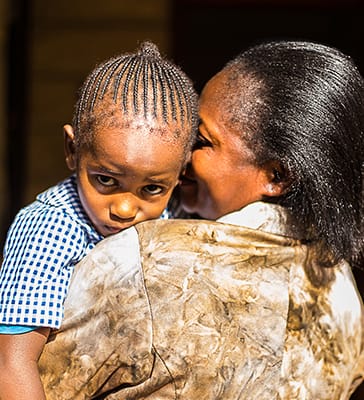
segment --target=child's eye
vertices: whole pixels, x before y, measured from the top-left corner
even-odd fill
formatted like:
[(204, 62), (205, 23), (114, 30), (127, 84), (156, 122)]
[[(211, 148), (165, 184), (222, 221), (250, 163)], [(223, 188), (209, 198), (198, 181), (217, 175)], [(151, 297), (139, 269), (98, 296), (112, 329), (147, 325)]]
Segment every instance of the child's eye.
[(157, 195), (162, 193), (164, 189), (160, 186), (153, 184), (151, 184), (146, 186), (142, 189), (150, 195)]
[(116, 183), (115, 179), (108, 176), (102, 175), (97, 175), (96, 179), (101, 185), (109, 187), (115, 185)]
[(211, 147), (212, 145), (212, 143), (205, 137), (199, 132), (198, 132), (193, 149), (199, 149), (205, 147)]

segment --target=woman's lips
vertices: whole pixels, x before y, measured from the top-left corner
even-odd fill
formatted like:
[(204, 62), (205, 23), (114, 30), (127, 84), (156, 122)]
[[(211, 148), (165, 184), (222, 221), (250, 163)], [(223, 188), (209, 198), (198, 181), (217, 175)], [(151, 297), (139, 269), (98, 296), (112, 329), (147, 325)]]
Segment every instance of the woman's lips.
[(180, 182), (181, 203), (185, 204), (190, 203), (194, 199), (196, 198), (198, 189), (197, 181), (194, 180), (186, 177), (183, 177)]

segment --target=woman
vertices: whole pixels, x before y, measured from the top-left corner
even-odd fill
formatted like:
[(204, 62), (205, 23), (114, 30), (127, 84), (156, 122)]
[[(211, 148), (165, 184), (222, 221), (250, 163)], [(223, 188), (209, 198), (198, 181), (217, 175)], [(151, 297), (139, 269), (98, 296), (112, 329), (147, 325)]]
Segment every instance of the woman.
[[(199, 139), (192, 157), (192, 164), (180, 187), (183, 210), (207, 218), (241, 225), (298, 238), (303, 242), (316, 249), (317, 255), (306, 272), (316, 287), (326, 288), (334, 278), (336, 269), (328, 269), (338, 263), (348, 262), (353, 266), (362, 266), (363, 240), (363, 215), (364, 81), (353, 61), (338, 50), (317, 43), (283, 41), (261, 44), (239, 54), (207, 83), (200, 98), (200, 116)], [(299, 387), (300, 383), (292, 379), (292, 391), (288, 398), (298, 398), (293, 386)], [(305, 398), (323, 398), (322, 395), (303, 394), (306, 388), (298, 392)], [(346, 294), (342, 292), (342, 303)]]
[(364, 82), (352, 61), (335, 49), (307, 42), (279, 42), (260, 45), (240, 54), (206, 84), (200, 102), (200, 137), (192, 156), (192, 163), (181, 186), (182, 205), (185, 211), (220, 222), (201, 220), (149, 221), (104, 240), (77, 267), (74, 280), (65, 304), (65, 323), (46, 346), (39, 364), (49, 399), (86, 399), (91, 398), (124, 399), (260, 399), (347, 400), (362, 380), (364, 370), (363, 305), (355, 285), (349, 263), (359, 262), (362, 248), (362, 193)]
[(362, 188), (363, 183), (364, 101), (364, 83), (356, 67), (350, 59), (335, 49), (318, 44), (303, 42), (279, 42), (260, 45), (240, 54), (207, 83), (200, 100), (200, 116), (201, 120), (198, 144), (192, 159), (193, 170), (181, 186), (182, 204), (185, 211), (196, 213), (203, 218), (216, 219), (256, 201), (279, 204), (296, 219), (307, 240), (318, 242), (324, 252), (328, 251), (335, 261), (345, 259), (355, 263), (363, 247), (363, 211)]

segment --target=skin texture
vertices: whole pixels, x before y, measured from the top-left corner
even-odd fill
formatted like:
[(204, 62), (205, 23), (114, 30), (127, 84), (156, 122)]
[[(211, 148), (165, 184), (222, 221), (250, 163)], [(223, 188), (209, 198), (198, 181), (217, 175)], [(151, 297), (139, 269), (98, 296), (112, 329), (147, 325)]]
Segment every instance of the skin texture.
[(0, 335), (0, 368), (1, 374), (0, 395), (0, 399), (13, 400), (25, 400), (34, 399), (41, 400), (45, 399), (43, 388), (39, 377), (37, 361), (46, 342), (50, 331), (50, 328), (41, 328), (24, 334), (14, 335)]
[(220, 73), (211, 79), (206, 85), (201, 95), (199, 112), (201, 122), (199, 128), (199, 142), (192, 154), (192, 160), (181, 183), (181, 195), (182, 207), (186, 212), (195, 213), (206, 219), (216, 219), (226, 214), (240, 209), (250, 203), (261, 200), (265, 196), (273, 197), (279, 195), (284, 188), (282, 183), (274, 182), (274, 169), (279, 167), (273, 163), (268, 163), (262, 166), (257, 166), (254, 162), (253, 154), (239, 137), (241, 133), (236, 131), (227, 124), (221, 104), (224, 88), (224, 76)]
[[(139, 123), (135, 120), (120, 127), (103, 128), (97, 132), (92, 151), (82, 148), (79, 155), (75, 153), (73, 144), (74, 138), (72, 127), (68, 125), (64, 126), (65, 136), (66, 160), (69, 168), (77, 173), (78, 190), (82, 204), (93, 224), (99, 233), (105, 236), (116, 233), (144, 220), (158, 218), (165, 208), (172, 192), (178, 181), (178, 177), (183, 166), (184, 157), (182, 145), (178, 145), (166, 139), (172, 136), (171, 132), (165, 132), (164, 136), (149, 130), (158, 128), (156, 121)], [(169, 124), (168, 129), (172, 129)]]

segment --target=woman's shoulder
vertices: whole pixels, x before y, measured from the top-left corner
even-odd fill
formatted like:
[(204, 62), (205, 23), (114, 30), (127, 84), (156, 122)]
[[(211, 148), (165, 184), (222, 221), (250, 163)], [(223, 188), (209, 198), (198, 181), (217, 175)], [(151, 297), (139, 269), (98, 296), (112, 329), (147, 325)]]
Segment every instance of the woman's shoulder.
[(290, 237), (297, 239), (303, 239), (305, 236), (299, 223), (295, 221), (289, 210), (277, 204), (259, 201), (257, 201), (248, 205), (241, 209), (223, 216), (216, 221), (226, 223), (242, 226), (253, 229), (260, 230), (264, 232)]

